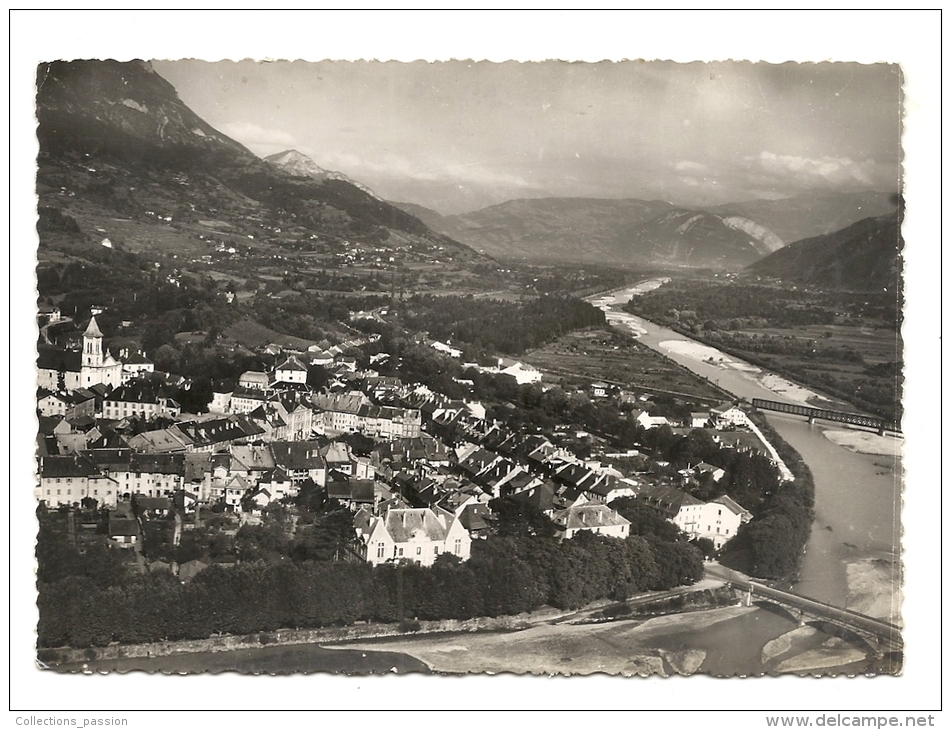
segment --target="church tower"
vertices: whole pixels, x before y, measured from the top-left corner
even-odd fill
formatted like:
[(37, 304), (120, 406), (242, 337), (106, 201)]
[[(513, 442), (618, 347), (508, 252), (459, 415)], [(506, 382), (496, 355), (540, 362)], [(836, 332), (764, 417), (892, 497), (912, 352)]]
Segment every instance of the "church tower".
[(83, 367), (102, 367), (103, 363), (103, 357), (102, 344), (103, 336), (93, 315), (88, 326), (83, 335)]

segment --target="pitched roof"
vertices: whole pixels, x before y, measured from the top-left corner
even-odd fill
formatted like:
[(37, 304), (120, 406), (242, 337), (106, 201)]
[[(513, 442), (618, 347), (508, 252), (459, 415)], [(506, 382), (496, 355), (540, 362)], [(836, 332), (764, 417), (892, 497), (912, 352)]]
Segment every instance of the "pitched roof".
[(307, 372), (307, 367), (302, 364), (294, 355), (290, 355), (281, 365), (277, 366), (276, 370), (281, 370), (300, 371)]
[(95, 316), (92, 316), (86, 329), (84, 332), (84, 337), (104, 337), (98, 326)]
[(552, 518), (555, 523), (566, 529), (589, 529), (612, 526), (628, 525), (631, 523), (616, 512), (605, 505), (594, 503), (588, 503), (580, 505), (573, 506), (565, 510), (555, 513)]
[(46, 456), (41, 460), (40, 473), (43, 478), (87, 477), (101, 473), (94, 462), (77, 454), (66, 456)]
[(71, 350), (62, 350), (52, 347), (41, 345), (38, 348), (37, 368), (41, 370), (53, 370), (59, 372), (80, 372), (82, 368), (82, 352)]
[(389, 509), (383, 518), (386, 529), (395, 543), (403, 543), (413, 540), (444, 541), (454, 517), (442, 509), (438, 513), (430, 508), (411, 508), (407, 509)]

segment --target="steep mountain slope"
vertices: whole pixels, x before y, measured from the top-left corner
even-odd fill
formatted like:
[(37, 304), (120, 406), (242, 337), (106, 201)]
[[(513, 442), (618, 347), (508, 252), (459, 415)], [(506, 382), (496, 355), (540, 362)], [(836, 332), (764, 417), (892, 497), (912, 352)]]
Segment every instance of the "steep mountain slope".
[[(145, 62), (79, 61), (42, 64), (37, 73), (37, 134), (40, 144), (38, 183), (40, 206), (54, 209), (78, 222), (84, 232), (101, 231), (133, 252), (194, 243), (200, 228), (211, 229), (219, 241), (228, 240), (224, 233), (257, 243), (263, 240), (281, 247), (308, 240), (390, 246), (405, 251), (439, 251), (445, 260), (447, 250), (460, 259), (480, 258), (469, 249), (432, 232), (420, 220), (342, 179), (311, 180), (290, 174), (258, 158), (240, 144), (211, 127), (181, 102), (174, 88)], [(157, 230), (156, 218), (170, 225)]]
[(372, 196), (376, 199), (381, 200), (370, 188), (352, 179), (340, 172), (327, 170), (316, 164), (313, 159), (295, 150), (288, 150), (265, 157), (264, 160), (292, 175), (299, 177), (307, 177), (318, 181), (333, 180), (340, 180), (348, 183)]
[(891, 214), (862, 220), (836, 232), (795, 242), (749, 266), (746, 271), (755, 275), (773, 277), (814, 287), (858, 291), (899, 291), (901, 275), (900, 255), (902, 244), (900, 229), (901, 213), (897, 210)]
[(737, 216), (720, 216), (699, 211), (678, 209), (663, 214), (630, 229), (625, 237), (625, 244), (631, 256), (644, 257), (653, 262), (700, 267), (738, 268), (782, 247), (782, 241), (769, 230), (753, 221)]
[(753, 220), (769, 229), (786, 243), (837, 231), (865, 218), (886, 215), (895, 209), (894, 194), (868, 191), (853, 193), (824, 192), (820, 193), (805, 193), (794, 197), (776, 200), (754, 200), (709, 207), (704, 210), (724, 216), (737, 215)]
[(670, 204), (661, 201), (623, 200), (580, 198), (542, 198), (513, 200), (467, 214), (443, 217), (438, 230), (476, 249), (494, 257), (519, 258), (545, 260), (626, 262), (632, 259), (624, 250), (624, 233), (632, 225), (649, 219), (672, 208)]

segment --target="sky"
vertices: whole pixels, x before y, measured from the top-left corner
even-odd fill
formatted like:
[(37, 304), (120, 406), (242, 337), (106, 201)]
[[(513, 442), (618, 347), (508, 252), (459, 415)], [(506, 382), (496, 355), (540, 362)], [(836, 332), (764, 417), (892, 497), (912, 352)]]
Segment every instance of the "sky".
[(342, 172), (389, 200), (417, 203), (447, 214), (466, 212), (514, 198), (556, 196), (660, 199), (687, 206), (789, 196), (810, 191), (898, 190), (900, 185), (901, 79), (898, 64), (719, 62), (509, 62), (239, 61), (153, 61), (154, 68), (174, 85), (183, 101), (213, 126), (261, 156), (296, 148), (324, 168)]
[[(761, 724), (765, 711), (860, 711), (904, 716), (908, 707), (929, 711), (942, 707), (942, 645), (933, 631), (942, 621), (941, 582), (935, 580), (935, 560), (942, 555), (941, 530), (935, 530), (935, 454), (942, 454), (941, 429), (936, 427), (935, 383), (941, 382), (942, 301), (941, 222), (941, 11), (873, 11), (865, 8), (851, 11), (563, 11), (406, 13), (402, 11), (313, 11), (309, 12), (14, 10), (9, 13), (11, 133), (10, 161), (9, 354), (10, 382), (22, 384), (36, 378), (32, 358), (16, 356), (16, 346), (37, 340), (31, 301), (35, 300), (35, 71), (38, 63), (56, 58), (385, 58), (574, 59), (673, 58), (685, 62), (700, 58), (753, 58), (779, 62), (824, 60), (901, 63), (906, 82), (905, 189), (909, 205), (905, 220), (905, 429), (908, 435), (903, 462), (907, 484), (903, 507), (904, 632), (909, 653), (902, 675), (885, 683), (847, 677), (820, 681), (792, 677), (757, 683), (755, 695), (741, 701), (718, 680), (691, 679), (687, 712), (705, 711), (704, 723), (714, 729)], [(281, 692), (260, 692), (260, 678), (230, 674), (182, 678), (134, 674), (95, 677), (98, 693), (73, 677), (35, 670), (35, 614), (32, 601), (10, 602), (10, 707), (23, 715), (88, 717), (92, 713), (131, 716), (130, 726), (146, 729), (168, 726), (168, 710), (221, 709), (224, 696), (238, 724), (248, 721), (247, 711), (298, 710), (292, 721), (337, 721), (311, 715), (318, 681), (321, 706), (334, 708), (363, 709), (417, 709), (421, 698), (435, 710), (461, 706), (451, 678), (315, 676), (280, 677)], [(630, 723), (633, 709), (643, 721), (671, 722), (671, 708), (685, 707), (683, 682), (592, 676), (577, 686), (574, 679), (554, 677), (467, 676), (468, 696), (487, 709), (548, 709), (552, 720), (562, 719), (556, 712), (589, 708), (592, 694), (612, 721)], [(35, 522), (18, 518), (33, 511), (33, 428), (8, 428), (11, 482), (10, 498), (9, 595), (34, 596), (33, 549)], [(251, 116), (252, 97), (241, 115), (214, 117), (217, 84), (196, 79), (186, 93), (186, 73), (166, 73), (190, 106), (218, 127), (241, 120), (285, 132), (328, 168), (329, 143), (308, 143), (310, 133), (280, 118), (275, 107)], [(749, 145), (751, 158), (764, 151), (794, 157), (894, 160), (897, 148), (823, 151), (827, 133), (820, 125), (814, 134), (816, 153), (795, 152), (778, 130), (769, 145)], [(33, 413), (35, 390), (11, 386), (9, 413)], [(473, 712), (445, 718), (459, 728), (480, 727), (486, 720)], [(396, 729), (418, 724), (417, 714), (397, 711), (387, 718)], [(143, 697), (171, 698), (165, 712), (140, 711)], [(866, 123), (864, 110), (837, 124), (847, 130)], [(370, 139), (348, 150), (358, 159), (369, 159)], [(873, 108), (879, 103), (874, 94), (859, 102)], [(884, 111), (895, 109), (896, 91)], [(189, 692), (174, 692), (186, 680)], [(810, 692), (796, 692), (807, 681)]]

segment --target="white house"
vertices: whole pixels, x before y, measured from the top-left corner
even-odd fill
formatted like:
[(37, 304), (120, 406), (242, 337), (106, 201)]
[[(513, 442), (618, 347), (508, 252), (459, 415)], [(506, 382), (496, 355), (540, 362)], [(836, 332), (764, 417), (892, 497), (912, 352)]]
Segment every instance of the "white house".
[(750, 520), (752, 515), (729, 497), (725, 495), (705, 503), (679, 489), (659, 486), (645, 488), (636, 496), (660, 512), (691, 538), (709, 538), (718, 550), (729, 540), (735, 536), (741, 524)]
[(307, 367), (300, 362), (295, 355), (291, 355), (282, 363), (275, 368), (275, 382), (279, 383), (306, 384), (307, 376)]
[(471, 550), (471, 536), (454, 514), (438, 507), (428, 508), (391, 508), (381, 516), (375, 516), (366, 508), (359, 510), (354, 517), (354, 525), (357, 535), (358, 547), (367, 562), (376, 565), (392, 561), (406, 560), (429, 567), (441, 553), (449, 552), (463, 561), (468, 560)]
[(710, 417), (718, 429), (727, 426), (742, 426), (749, 427), (751, 423), (746, 413), (735, 403), (725, 403), (710, 410)]
[(644, 428), (647, 430), (664, 425), (668, 425), (669, 423), (667, 418), (663, 416), (652, 416), (646, 411), (641, 410), (634, 419), (634, 420)]
[(583, 530), (602, 535), (625, 539), (629, 534), (630, 522), (613, 510), (601, 503), (589, 503), (577, 504), (553, 514), (552, 519), (559, 531), (558, 538), (569, 539)]

